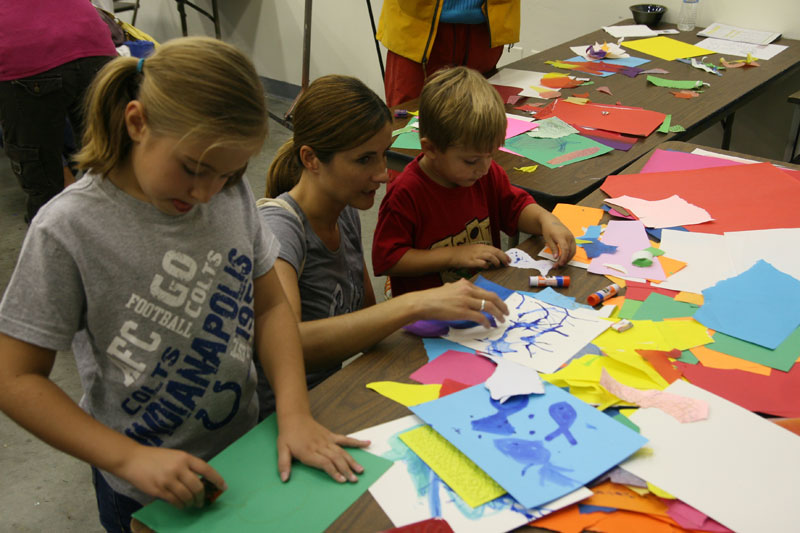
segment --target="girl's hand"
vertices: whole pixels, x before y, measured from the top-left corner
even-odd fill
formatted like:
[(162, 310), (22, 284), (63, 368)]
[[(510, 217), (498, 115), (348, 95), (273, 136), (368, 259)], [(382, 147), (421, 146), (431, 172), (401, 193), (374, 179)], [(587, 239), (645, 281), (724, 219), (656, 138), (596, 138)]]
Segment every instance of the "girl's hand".
[(323, 470), (339, 483), (347, 481), (356, 482), (358, 478), (355, 473), (362, 474), (364, 469), (340, 446), (365, 447), (371, 443), (355, 439), (331, 432), (308, 415), (294, 415), (290, 417), (279, 418), (279, 435), (277, 440), (278, 454), (278, 467), (281, 480), (285, 482), (290, 478), (292, 456), (307, 465)]
[(119, 468), (111, 472), (133, 484), (137, 488), (149, 495), (166, 501), (179, 508), (190, 507), (203, 507), (205, 499), (204, 486), (199, 476), (204, 477), (222, 491), (227, 490), (227, 485), (219, 473), (206, 462), (188, 453), (178, 450), (138, 445), (133, 452)]
[(542, 235), (547, 245), (553, 253), (556, 262), (556, 266), (564, 266), (572, 259), (576, 252), (576, 242), (574, 237), (568, 228), (562, 224), (558, 218), (550, 213), (546, 213), (541, 222)]
[(428, 290), (412, 292), (397, 298), (416, 298), (415, 302), (420, 308), (419, 315), (425, 319), (448, 320), (470, 320), (481, 324), (486, 327), (490, 327), (490, 320), (480, 311), (485, 311), (500, 321), (504, 323), (504, 316), (508, 314), (508, 308), (496, 293), (482, 289), (465, 279)]
[(452, 252), (450, 268), (488, 268), (504, 266), (509, 264), (510, 258), (501, 250), (490, 245), (482, 244), (469, 244), (446, 248)]

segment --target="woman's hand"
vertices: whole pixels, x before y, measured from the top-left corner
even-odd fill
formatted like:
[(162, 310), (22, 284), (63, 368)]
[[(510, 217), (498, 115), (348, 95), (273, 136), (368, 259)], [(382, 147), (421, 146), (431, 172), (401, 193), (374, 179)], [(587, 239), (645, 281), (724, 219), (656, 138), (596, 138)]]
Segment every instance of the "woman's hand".
[(470, 320), (478, 323), (486, 327), (490, 327), (490, 319), (481, 311), (484, 311), (501, 322), (508, 313), (508, 308), (496, 293), (483, 289), (464, 279), (435, 288), (405, 294), (397, 298), (414, 298), (420, 319), (453, 320)]

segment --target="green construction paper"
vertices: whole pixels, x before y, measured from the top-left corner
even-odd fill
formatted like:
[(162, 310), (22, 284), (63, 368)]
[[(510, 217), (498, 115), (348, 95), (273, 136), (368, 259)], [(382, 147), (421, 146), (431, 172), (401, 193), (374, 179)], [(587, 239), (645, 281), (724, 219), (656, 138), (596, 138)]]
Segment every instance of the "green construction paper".
[(158, 533), (202, 531), (206, 533), (217, 532), (310, 531), (322, 531), (354, 502), (391, 466), (392, 462), (359, 449), (348, 449), (349, 453), (365, 468), (357, 483), (337, 483), (324, 472), (297, 462), (293, 462), (290, 480), (286, 483), (280, 482), (277, 466), (277, 423), (274, 413), (208, 462), (223, 476), (229, 488), (211, 505), (202, 509), (195, 508), (180, 510), (161, 500), (156, 500), (132, 515)]
[(698, 364), (699, 360), (697, 358), (690, 350), (685, 350), (681, 352), (681, 356), (675, 360), (690, 364)]
[(686, 131), (684, 127), (679, 125), (674, 125), (669, 127), (669, 132), (675, 133), (678, 132), (682, 132)]
[(630, 428), (640, 434), (640, 427), (634, 423), (626, 416), (620, 413), (616, 413), (611, 417), (615, 420)]
[(659, 256), (664, 254), (665, 253), (661, 250), (657, 248), (653, 247), (648, 247), (650, 248), (644, 249), (649, 252), (654, 256)]
[(647, 81), (655, 85), (660, 87), (680, 89), (697, 89), (703, 86), (703, 82), (698, 80), (674, 80), (666, 79), (650, 75), (647, 76)]
[(592, 85), (596, 82), (590, 80), (589, 81), (585, 81), (579, 86), (581, 87), (585, 86)]
[(658, 321), (667, 318), (690, 317), (699, 309), (699, 305), (677, 301), (670, 297), (653, 291), (646, 299), (638, 309), (632, 318), (636, 320), (654, 320)]
[(421, 146), (418, 132), (413, 131), (400, 134), (395, 140), (391, 146), (392, 148), (396, 148), (417, 150), (421, 150)]
[(623, 304), (618, 313), (618, 318), (623, 319), (632, 319), (633, 317), (641, 306), (643, 302), (636, 300), (626, 298)]
[(403, 133), (411, 132), (418, 128), (419, 124), (418, 119), (412, 118), (405, 126), (395, 130), (392, 133), (392, 137), (398, 136)]
[(648, 258), (638, 258), (634, 260), (633, 259), (632, 263), (634, 266), (641, 267), (647, 267), (652, 265), (653, 264), (653, 260)]
[[(610, 152), (612, 148), (577, 134), (573, 134), (555, 139), (541, 138), (534, 138), (524, 133), (505, 140), (505, 148), (550, 168), (556, 168), (587, 159)], [(549, 163), (553, 159), (561, 157), (571, 153), (589, 149), (594, 150), (591, 154), (581, 155), (560, 163)]]
[(774, 351), (766, 348), (717, 332), (713, 336), (714, 342), (706, 345), (707, 348), (786, 372), (790, 370), (800, 355), (800, 326), (791, 333)]
[(661, 125), (658, 129), (657, 131), (661, 133), (668, 133), (670, 128), (671, 122), (671, 114), (667, 114), (664, 120)]

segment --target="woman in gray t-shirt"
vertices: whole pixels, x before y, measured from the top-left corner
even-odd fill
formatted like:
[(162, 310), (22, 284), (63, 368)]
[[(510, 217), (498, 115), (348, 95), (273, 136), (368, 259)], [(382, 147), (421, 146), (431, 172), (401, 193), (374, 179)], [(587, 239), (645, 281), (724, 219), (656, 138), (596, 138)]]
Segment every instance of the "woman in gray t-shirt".
[[(313, 387), (341, 367), (343, 360), (373, 345), (404, 325), (423, 319), (472, 320), (488, 326), (490, 321), (480, 311), (485, 310), (500, 320), (508, 310), (499, 297), (464, 280), (433, 289), (405, 294), (377, 304), (364, 260), (358, 211), (373, 207), (376, 190), (388, 180), (385, 154), (391, 144), (392, 118), (389, 110), (380, 98), (360, 81), (351, 77), (331, 75), (316, 79), (295, 105), (293, 138), (282, 147), (270, 167), (267, 180), (267, 194), (272, 198), (259, 200), (259, 212), (263, 221), (278, 238), (281, 248), (275, 268), (291, 306), (299, 320), (309, 387)], [(262, 418), (272, 411), (271, 393), (264, 378), (260, 375), (259, 392)]]

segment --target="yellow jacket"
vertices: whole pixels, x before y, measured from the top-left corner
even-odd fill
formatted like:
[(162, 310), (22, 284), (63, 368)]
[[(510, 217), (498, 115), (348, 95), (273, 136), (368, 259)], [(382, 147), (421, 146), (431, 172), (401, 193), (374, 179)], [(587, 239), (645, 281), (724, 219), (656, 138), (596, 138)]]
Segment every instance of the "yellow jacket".
[[(376, 38), (390, 50), (395, 53), (419, 63), (426, 63), (436, 36), (437, 28), (442, 9), (443, 0), (384, 0), (377, 31)], [(487, 15), (492, 47), (519, 42), (520, 18), (520, 0), (486, 0), (482, 8)]]

